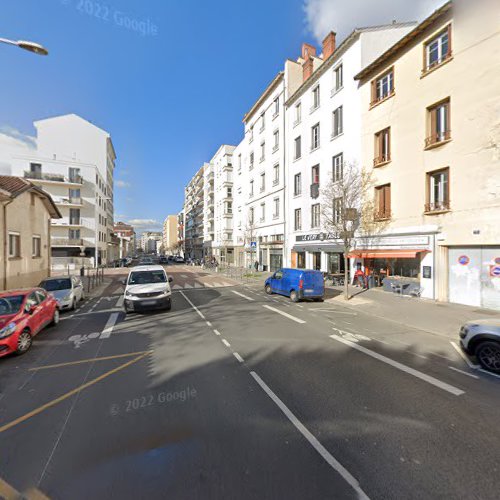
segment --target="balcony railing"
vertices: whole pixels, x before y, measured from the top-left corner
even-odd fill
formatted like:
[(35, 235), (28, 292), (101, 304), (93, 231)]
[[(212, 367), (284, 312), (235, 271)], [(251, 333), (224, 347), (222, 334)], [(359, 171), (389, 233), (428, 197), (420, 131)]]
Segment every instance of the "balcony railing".
[(425, 139), (425, 148), (428, 148), (450, 140), (451, 138), (451, 132), (452, 131), (448, 130), (447, 131), (435, 133)]
[(24, 171), (24, 177), (28, 179), (37, 180), (47, 181), (52, 182), (58, 182), (79, 184), (83, 184), (83, 178), (78, 175), (71, 176), (69, 179), (62, 174), (55, 174), (39, 172)]
[(374, 158), (373, 162), (373, 166), (375, 167), (389, 162), (391, 161), (391, 155), (389, 154), (384, 154), (386, 155), (381, 155)]
[(70, 198), (55, 198), (54, 200), (57, 205), (82, 205), (83, 203), (82, 198), (80, 197), (74, 197)]
[(60, 238), (52, 238), (51, 241), (51, 246), (87, 246), (91, 245), (90, 241), (85, 239)]
[(424, 209), (426, 213), (430, 213), (441, 212), (450, 210), (450, 202), (448, 201), (436, 201), (438, 202), (426, 203)]
[(374, 213), (374, 220), (377, 221), (382, 221), (391, 219), (391, 211), (388, 209), (384, 209), (386, 210), (376, 210)]
[(310, 185), (310, 192), (311, 198), (315, 199), (319, 197), (319, 183), (314, 183)]

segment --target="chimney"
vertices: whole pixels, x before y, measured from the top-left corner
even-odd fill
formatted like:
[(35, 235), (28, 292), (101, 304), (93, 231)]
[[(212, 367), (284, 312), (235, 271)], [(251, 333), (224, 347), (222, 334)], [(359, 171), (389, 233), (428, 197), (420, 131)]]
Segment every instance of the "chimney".
[(336, 33), (332, 31), (324, 38), (324, 39), (322, 43), (323, 51), (323, 59), (324, 61), (328, 59), (334, 52), (336, 47)]
[(302, 47), (301, 58), (305, 61), (306, 61), (312, 56), (316, 56), (316, 48), (313, 46), (309, 44), (303, 42)]
[(310, 57), (303, 63), (302, 67), (303, 69), (303, 82), (304, 82), (312, 75), (313, 71), (313, 59), (314, 58)]

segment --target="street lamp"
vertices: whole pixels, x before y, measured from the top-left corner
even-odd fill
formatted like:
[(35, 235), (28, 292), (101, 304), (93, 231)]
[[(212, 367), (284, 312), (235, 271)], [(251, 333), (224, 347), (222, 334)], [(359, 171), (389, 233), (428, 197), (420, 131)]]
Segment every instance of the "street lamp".
[(48, 55), (48, 50), (41, 45), (33, 42), (20, 40), (16, 41), (11, 40), (3, 38), (0, 38), (0, 42), (16, 46), (23, 49), (34, 53), (38, 55)]

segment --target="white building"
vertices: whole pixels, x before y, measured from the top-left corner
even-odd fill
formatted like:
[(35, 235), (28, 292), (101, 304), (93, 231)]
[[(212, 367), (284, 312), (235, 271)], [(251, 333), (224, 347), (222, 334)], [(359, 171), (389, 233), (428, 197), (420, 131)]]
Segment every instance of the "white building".
[(184, 247), (185, 257), (200, 259), (203, 257), (204, 249), (203, 245), (204, 241), (204, 198), (205, 194), (204, 187), (204, 170), (207, 164), (204, 164), (191, 179), (185, 189), (184, 202)]
[(38, 121), (34, 123), (37, 133), (37, 152), (14, 157), (12, 163), (12, 175), (24, 176), (40, 186), (52, 196), (63, 217), (52, 222), (52, 236), (51, 241), (53, 266), (72, 266), (105, 264), (108, 260), (108, 248), (111, 243), (111, 236), (113, 229), (113, 178), (116, 156), (109, 133), (76, 115), (71, 114)]
[(287, 229), (285, 266), (322, 270), (333, 273), (343, 271), (344, 262), (340, 243), (323, 230), (320, 213), (321, 189), (342, 172), (343, 165), (347, 163), (361, 167), (362, 101), (355, 75), (414, 27), (415, 23), (402, 23), (355, 30), (336, 48), (335, 33), (331, 32), (323, 41), (322, 54), (316, 57), (316, 49), (308, 44), (303, 45), (301, 55), (297, 61), (301, 68), (301, 83), (296, 90), (291, 92), (286, 102), (286, 185)]
[(142, 233), (140, 242), (140, 246), (145, 253), (157, 253), (162, 242), (163, 235), (162, 232), (151, 231), (147, 231)]

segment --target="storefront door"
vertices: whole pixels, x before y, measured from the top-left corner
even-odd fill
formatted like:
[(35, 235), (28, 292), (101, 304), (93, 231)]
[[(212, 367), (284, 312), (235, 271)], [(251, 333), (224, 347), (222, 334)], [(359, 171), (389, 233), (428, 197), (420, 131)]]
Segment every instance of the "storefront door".
[(283, 267), (283, 261), (282, 256), (281, 254), (277, 254), (271, 253), (270, 258), (270, 272), (274, 272)]
[(321, 270), (321, 252), (313, 252), (313, 269), (316, 270)]

